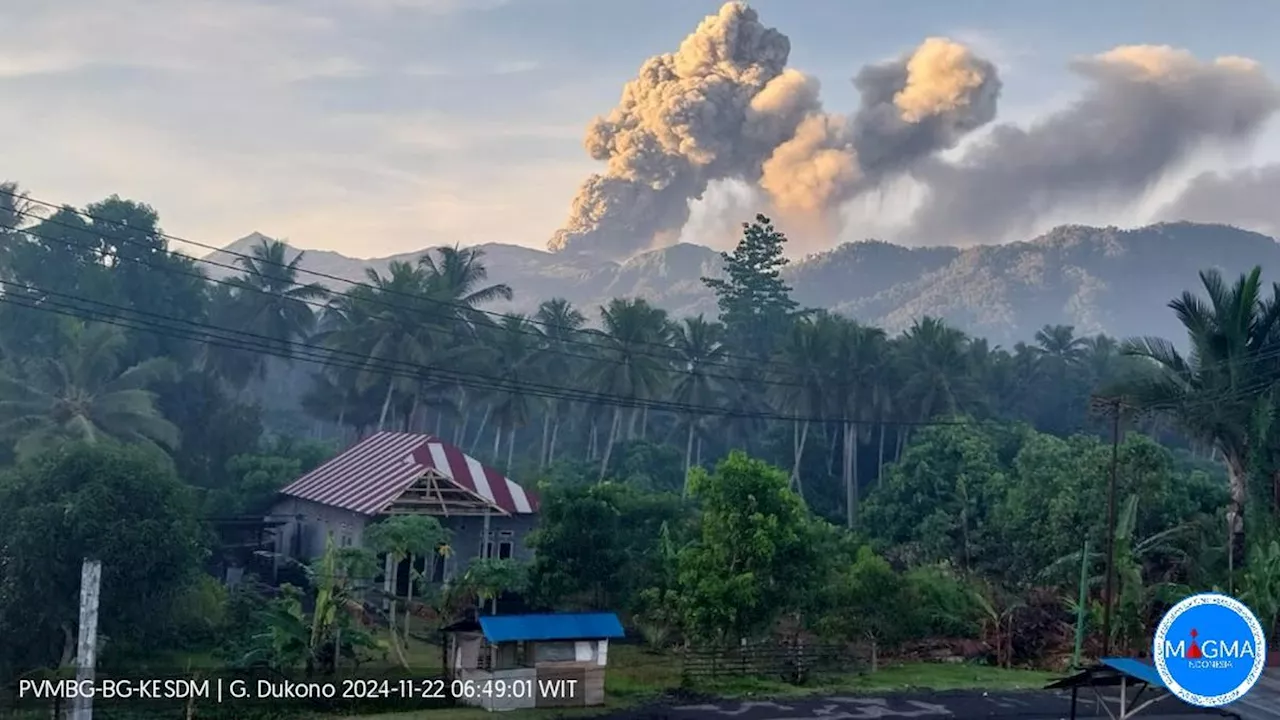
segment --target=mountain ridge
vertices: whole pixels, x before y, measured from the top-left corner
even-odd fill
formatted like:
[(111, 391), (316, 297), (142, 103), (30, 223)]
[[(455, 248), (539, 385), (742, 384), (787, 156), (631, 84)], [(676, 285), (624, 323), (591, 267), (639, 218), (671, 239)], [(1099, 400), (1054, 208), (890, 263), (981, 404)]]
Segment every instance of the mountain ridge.
[[(1170, 222), (1129, 229), (1066, 224), (1029, 240), (999, 245), (908, 247), (877, 240), (853, 242), (791, 262), (783, 272), (802, 306), (827, 308), (898, 333), (922, 315), (934, 315), (1000, 345), (1028, 339), (1044, 324), (1074, 324), (1079, 334), (1159, 335), (1180, 341), (1183, 331), (1166, 305), (1185, 289), (1199, 290), (1198, 272), (1216, 266), (1230, 277), (1260, 265), (1266, 277), (1280, 271), (1280, 245), (1272, 237), (1227, 225)], [(510, 284), (517, 294), (512, 302), (489, 306), (496, 311), (532, 312), (541, 300), (564, 296), (594, 319), (596, 307), (615, 297), (642, 297), (678, 316), (717, 313), (714, 299), (700, 278), (720, 274), (720, 252), (702, 246), (684, 243), (646, 252), (621, 262), (544, 251), (521, 246), (492, 243), (475, 246), (484, 251), (490, 281)], [(383, 272), (391, 261), (415, 261), (425, 250), (372, 259), (350, 258), (334, 251), (304, 250), (303, 269), (360, 282), (367, 266)], [(227, 263), (268, 236), (254, 232), (205, 257)], [(215, 278), (231, 271), (213, 267)]]

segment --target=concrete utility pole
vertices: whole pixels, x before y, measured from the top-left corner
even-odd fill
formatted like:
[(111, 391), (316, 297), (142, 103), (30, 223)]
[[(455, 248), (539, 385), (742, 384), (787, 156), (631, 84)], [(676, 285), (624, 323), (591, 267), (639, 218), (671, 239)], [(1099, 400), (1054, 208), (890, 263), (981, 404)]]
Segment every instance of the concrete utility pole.
[[(95, 679), (98, 615), (102, 566), (100, 561), (86, 558), (83, 563), (82, 568), (77, 651), (77, 682), (82, 683), (87, 682), (92, 683)], [(92, 720), (92, 695), (81, 694), (73, 699), (72, 707), (70, 720)]]

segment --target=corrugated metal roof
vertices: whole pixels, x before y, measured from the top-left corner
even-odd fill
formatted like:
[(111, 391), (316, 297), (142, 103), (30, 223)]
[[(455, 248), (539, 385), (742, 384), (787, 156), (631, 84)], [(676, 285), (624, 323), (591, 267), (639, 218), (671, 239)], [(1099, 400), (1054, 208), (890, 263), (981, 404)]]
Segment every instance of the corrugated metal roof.
[(483, 616), (478, 619), (485, 637), (491, 643), (523, 641), (580, 640), (624, 637), (625, 633), (616, 613), (558, 613), (544, 614)]
[(537, 512), (538, 500), (536, 496), (494, 469), (486, 466), (453, 445), (426, 434), (391, 432), (378, 432), (364, 439), (329, 461), (302, 476), (281, 491), (285, 495), (369, 515), (376, 515), (384, 511), (427, 470), (434, 469), (451, 482), (485, 500), (504, 513), (527, 514)]

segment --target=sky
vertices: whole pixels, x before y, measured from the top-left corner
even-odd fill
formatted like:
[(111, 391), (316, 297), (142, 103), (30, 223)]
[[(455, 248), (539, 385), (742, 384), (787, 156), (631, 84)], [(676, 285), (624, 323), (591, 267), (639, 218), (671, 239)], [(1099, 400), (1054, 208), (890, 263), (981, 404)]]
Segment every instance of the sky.
[[(155, 206), (168, 233), (220, 246), (255, 231), (307, 248), (334, 250), (354, 257), (378, 257), (437, 245), (497, 242), (542, 247), (566, 218), (579, 183), (601, 165), (588, 157), (581, 141), (588, 122), (616, 105), (622, 88), (648, 56), (670, 51), (720, 2), (699, 0), (39, 0), (0, 3), (0, 108), (0, 179), (15, 180), (39, 200), (84, 205), (114, 193)], [(849, 80), (861, 66), (900, 55), (932, 35), (964, 42), (997, 65), (1004, 85), (997, 120), (1027, 123), (1069, 102), (1081, 83), (1067, 63), (1126, 44), (1173, 45), (1207, 59), (1225, 55), (1249, 56), (1280, 77), (1280, 44), (1274, 43), (1280, 5), (1269, 0), (1149, 0), (1056, 2), (1049, 0), (912, 0), (756, 0), (761, 21), (791, 37), (790, 66), (818, 77), (827, 108), (852, 111), (858, 100)], [(1280, 128), (1269, 126), (1251, 151), (1211, 159), (1210, 164), (1259, 165), (1280, 161)]]

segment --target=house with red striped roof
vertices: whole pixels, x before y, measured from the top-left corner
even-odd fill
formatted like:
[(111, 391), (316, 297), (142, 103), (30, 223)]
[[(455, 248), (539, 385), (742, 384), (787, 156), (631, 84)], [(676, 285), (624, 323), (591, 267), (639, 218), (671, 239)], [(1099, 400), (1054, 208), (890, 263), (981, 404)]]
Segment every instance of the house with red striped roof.
[[(523, 541), (537, 523), (538, 496), (448, 442), (427, 434), (378, 431), (283, 488), (271, 514), (288, 520), (276, 533), (277, 552), (306, 562), (323, 554), (330, 536), (339, 547), (360, 546), (364, 527), (388, 515), (417, 514), (435, 517), (451, 533), (449, 557), (419, 558), (417, 570), (438, 583), (458, 574), (476, 557), (529, 559), (532, 553)], [(399, 585), (407, 584), (407, 564), (397, 573)]]

